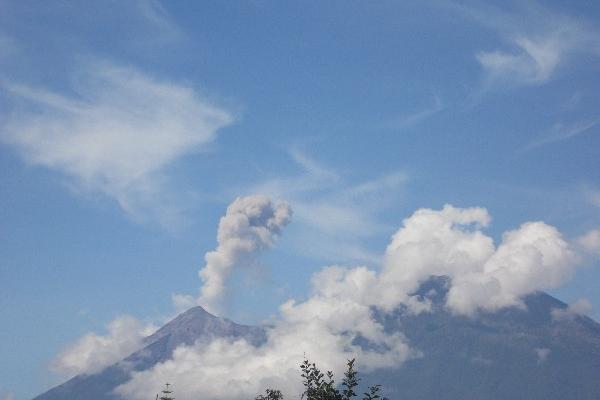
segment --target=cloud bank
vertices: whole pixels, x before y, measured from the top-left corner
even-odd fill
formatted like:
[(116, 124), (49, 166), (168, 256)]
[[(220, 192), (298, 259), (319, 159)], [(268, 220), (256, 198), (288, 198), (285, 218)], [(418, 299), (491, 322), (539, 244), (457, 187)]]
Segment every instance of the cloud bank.
[[(177, 379), (177, 393), (180, 398), (192, 398), (200, 396), (207, 399), (240, 399), (252, 397), (266, 388), (275, 386), (289, 396), (294, 396), (301, 392), (298, 377), (298, 366), (304, 355), (318, 360), (322, 368), (339, 372), (343, 369), (347, 359), (356, 357), (362, 370), (370, 370), (398, 365), (420, 354), (411, 349), (400, 334), (385, 334), (382, 326), (373, 320), (368, 303), (362, 302), (359, 294), (369, 290), (368, 285), (375, 277), (373, 272), (364, 267), (350, 270), (340, 267), (330, 267), (315, 276), (313, 282), (313, 293), (308, 301), (297, 303), (289, 300), (280, 307), (280, 317), (268, 331), (268, 343), (256, 348), (245, 340), (231, 341), (220, 339), (207, 344), (197, 343), (193, 346), (183, 346), (176, 349), (172, 359), (144, 372), (134, 372), (130, 381), (116, 389), (124, 398), (143, 399), (154, 394), (154, 382)], [(357, 344), (356, 338), (361, 338), (372, 345), (368, 349)]]
[(55, 357), (52, 361), (50, 366), (52, 370), (66, 376), (70, 377), (80, 374), (91, 374), (99, 372), (105, 368), (121, 360), (140, 348), (144, 338), (155, 331), (156, 327), (149, 325), (144, 325), (136, 319), (130, 316), (120, 316), (107, 325), (107, 335), (99, 335), (95, 333), (88, 333)]
[[(491, 237), (485, 235), (482, 230), (492, 219), (485, 209), (479, 208), (462, 209), (447, 205), (441, 210), (421, 209), (405, 220), (403, 226), (394, 236), (386, 252), (386, 261), (382, 273), (384, 292), (392, 299), (396, 290), (406, 295), (412, 293), (431, 275), (451, 277), (451, 284), (446, 304), (451, 311), (462, 314), (472, 315), (479, 310), (494, 311), (507, 306), (523, 306), (522, 297), (534, 291), (558, 287), (566, 282), (574, 270), (577, 258), (558, 230), (542, 222), (526, 222), (516, 229), (504, 233), (501, 243), (496, 247)], [(394, 306), (394, 301), (388, 301), (389, 305)]]
[[(118, 394), (136, 400), (153, 396), (154, 382), (177, 380), (180, 398), (235, 399), (249, 398), (271, 386), (279, 387), (288, 395), (297, 395), (300, 391), (297, 375), (298, 362), (305, 356), (318, 360), (324, 369), (341, 373), (346, 359), (356, 357), (361, 369), (368, 371), (400, 365), (407, 360), (421, 355), (420, 349), (413, 349), (401, 334), (385, 332), (372, 315), (373, 306), (385, 312), (400, 308), (410, 313), (429, 312), (428, 300), (414, 294), (420, 285), (432, 276), (443, 275), (450, 277), (449, 290), (445, 305), (451, 312), (474, 317), (480, 312), (492, 312), (505, 307), (525, 307), (521, 298), (538, 290), (555, 287), (565, 282), (573, 271), (578, 258), (557, 229), (542, 222), (526, 222), (516, 229), (506, 232), (498, 245), (482, 231), (492, 219), (484, 208), (457, 208), (446, 204), (441, 210), (421, 209), (405, 220), (389, 244), (380, 271), (363, 266), (355, 267), (330, 266), (313, 275), (311, 293), (305, 301), (289, 300), (280, 306), (279, 315), (268, 330), (268, 341), (258, 348), (243, 340), (232, 342), (221, 339), (205, 344), (178, 347), (172, 359), (143, 372), (133, 372), (131, 380), (117, 389)], [(366, 346), (357, 345), (358, 341), (370, 344)]]
[(156, 79), (134, 68), (102, 63), (85, 66), (68, 95), (15, 84), (3, 85), (19, 105), (12, 112), (6, 123), (1, 127), (0, 140), (17, 148), (24, 160), (30, 164), (47, 168), (65, 174), (73, 186), (80, 191), (101, 193), (117, 201), (121, 208), (134, 217), (140, 219), (151, 217), (168, 226), (177, 218), (177, 210), (172, 198), (168, 197), (165, 188), (168, 181), (166, 170), (175, 161), (185, 155), (201, 151), (216, 138), (218, 130), (232, 123), (234, 117), (230, 113), (213, 105), (189, 87)]

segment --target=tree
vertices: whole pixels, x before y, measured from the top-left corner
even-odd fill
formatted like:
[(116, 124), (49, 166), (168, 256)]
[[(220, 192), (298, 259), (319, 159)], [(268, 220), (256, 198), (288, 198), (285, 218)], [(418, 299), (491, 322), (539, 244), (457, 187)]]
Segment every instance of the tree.
[(350, 400), (356, 396), (354, 388), (358, 386), (359, 382), (359, 378), (357, 377), (358, 373), (354, 368), (355, 359), (350, 359), (352, 360), (348, 360), (347, 366), (348, 368), (344, 374), (344, 378), (342, 382), (343, 392), (342, 390), (343, 400)]
[(260, 394), (256, 396), (255, 400), (283, 400), (283, 396), (280, 390), (273, 389), (267, 388), (264, 395)]
[[(347, 367), (340, 389), (336, 385), (331, 370), (324, 373), (313, 363), (306, 358), (300, 366), (302, 381), (304, 387), (304, 391), (301, 396), (301, 400), (353, 400), (356, 396), (355, 389), (359, 383), (358, 373), (354, 368), (355, 359), (348, 360)], [(273, 389), (267, 389), (264, 395), (258, 395), (254, 400), (283, 400), (283, 395), (279, 390)], [(379, 385), (369, 386), (369, 392), (365, 393), (362, 400), (388, 400), (380, 396), (381, 386)]]
[[(382, 385), (374, 385), (369, 388), (369, 392), (364, 394), (363, 400), (376, 400), (382, 397), (379, 394), (381, 388), (379, 387)], [(386, 400), (386, 398), (381, 399)]]
[(171, 386), (173, 386), (169, 383), (167, 383), (166, 382), (165, 387), (161, 392), (161, 394), (160, 398), (158, 394), (157, 393), (156, 400), (174, 400), (174, 397), (172, 396), (173, 392), (170, 387)]

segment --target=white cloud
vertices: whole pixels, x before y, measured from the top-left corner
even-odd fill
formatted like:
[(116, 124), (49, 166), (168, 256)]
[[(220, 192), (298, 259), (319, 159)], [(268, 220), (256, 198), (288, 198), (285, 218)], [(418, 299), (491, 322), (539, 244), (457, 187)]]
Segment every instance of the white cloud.
[[(268, 197), (261, 195), (253, 195), (245, 197), (238, 198), (228, 206), (226, 214), (220, 220), (217, 237), (218, 245), (214, 251), (207, 252), (205, 256), (206, 265), (200, 270), (199, 275), (203, 282), (200, 295), (196, 302), (211, 312), (218, 313), (222, 310), (223, 300), (227, 292), (226, 282), (235, 268), (246, 267), (257, 264), (257, 258), (263, 250), (272, 247), (284, 227), (290, 222), (292, 215), (292, 209), (284, 202), (274, 204)], [(191, 296), (181, 295), (173, 295), (174, 306), (179, 309), (191, 305), (193, 301)]]
[(393, 128), (404, 128), (416, 125), (433, 116), (444, 110), (445, 107), (441, 97), (436, 94), (433, 97), (433, 104), (411, 114), (404, 115), (400, 117), (390, 121), (386, 126)]
[(557, 321), (564, 320), (569, 320), (573, 319), (578, 316), (589, 314), (592, 310), (592, 305), (588, 299), (582, 298), (571, 304), (565, 309), (560, 309), (558, 308), (551, 310), (552, 318)]
[(581, 237), (577, 238), (576, 242), (578, 243), (585, 252), (592, 254), (600, 255), (600, 230), (594, 229), (589, 231)]
[(538, 41), (522, 37), (514, 40), (514, 44), (518, 49), (515, 53), (510, 53), (496, 50), (492, 52), (481, 52), (476, 57), (488, 74), (489, 79), (494, 80), (513, 81), (525, 84), (538, 84), (547, 81), (551, 76), (561, 60), (563, 49), (563, 45), (560, 40), (554, 39), (545, 39)]
[(89, 333), (82, 337), (76, 342), (68, 347), (53, 359), (50, 366), (52, 370), (69, 377), (79, 374), (92, 374), (100, 371), (106, 367), (115, 363), (139, 349), (144, 339), (155, 331), (156, 327), (149, 325), (144, 325), (136, 319), (130, 316), (120, 316), (107, 325), (107, 335), (99, 335), (95, 333)]
[(292, 238), (289, 242), (298, 246), (297, 251), (304, 256), (311, 256), (336, 262), (343, 261), (377, 262), (379, 256), (371, 253), (363, 245), (362, 240), (393, 229), (380, 219), (380, 214), (392, 204), (408, 180), (407, 174), (399, 170), (361, 183), (350, 185), (336, 172), (320, 164), (299, 151), (291, 151), (292, 159), (303, 169), (299, 175), (282, 177), (267, 180), (251, 187), (246, 191), (264, 193), (274, 198), (285, 198), (294, 205), (296, 226), (290, 234)]
[[(420, 209), (404, 220), (387, 248), (382, 269), (378, 271), (362, 266), (351, 268), (336, 266), (327, 267), (314, 274), (311, 283), (312, 290), (306, 301), (297, 302), (290, 300), (281, 305), (279, 314), (270, 325), (267, 343), (257, 347), (243, 340), (232, 342), (223, 339), (178, 348), (171, 359), (144, 372), (133, 372), (131, 380), (117, 389), (119, 393), (134, 400), (153, 396), (155, 382), (178, 381), (178, 397), (189, 398), (202, 394), (207, 399), (246, 398), (262, 391), (269, 386), (277, 386), (290, 396), (298, 393), (297, 365), (304, 355), (319, 361), (323, 368), (341, 373), (346, 359), (356, 357), (362, 369), (367, 371), (400, 365), (408, 359), (421, 356), (420, 349), (412, 349), (400, 332), (386, 333), (370, 312), (374, 306), (386, 312), (404, 304), (408, 312), (428, 312), (430, 300), (412, 295), (420, 285), (432, 276), (446, 275), (450, 278), (445, 306), (452, 312), (472, 316), (481, 311), (494, 311), (507, 307), (523, 307), (522, 298), (536, 291), (559, 286), (569, 278), (578, 259), (569, 245), (555, 228), (542, 222), (526, 222), (516, 229), (506, 232), (498, 245), (482, 231), (492, 219), (485, 208), (458, 208), (447, 205), (440, 210)], [(274, 205), (267, 197), (254, 196), (236, 200), (230, 206), (219, 227), (219, 245), (215, 251), (207, 253), (207, 267), (200, 272), (205, 284), (202, 293), (205, 301), (220, 300), (231, 268), (271, 246), (291, 215), (285, 204)], [(141, 325), (135, 320), (124, 319), (113, 322), (107, 335), (88, 334), (60, 355), (53, 364), (55, 368), (67, 373), (93, 372), (119, 360), (137, 347), (144, 336)], [(585, 312), (590, 303), (578, 302), (567, 309), (552, 312), (555, 319)], [(188, 296), (174, 296), (182, 307), (199, 301)], [(367, 340), (372, 346), (357, 346), (356, 338)], [(548, 356), (545, 351), (536, 352), (541, 363)], [(359, 193), (369, 189), (357, 188)]]
[(526, 151), (547, 144), (563, 141), (588, 132), (593, 128), (597, 126), (600, 120), (596, 119), (595, 120), (583, 121), (568, 125), (560, 123), (553, 126), (550, 133), (534, 141), (523, 148), (522, 151)]
[(578, 54), (600, 54), (600, 36), (594, 26), (586, 23), (581, 18), (577, 19), (556, 13), (530, 3), (529, 6), (522, 6), (512, 14), (506, 13), (492, 7), (481, 10), (470, 9), (466, 12), (483, 24), (499, 32), (513, 49), (486, 51), (478, 53), (476, 57), (486, 73), (488, 84), (540, 85), (551, 79), (559, 67)]
[[(189, 347), (181, 347), (176, 350), (173, 359), (144, 372), (133, 373), (132, 380), (118, 388), (117, 392), (130, 399), (143, 399), (153, 395), (153, 383), (159, 381), (178, 381), (177, 393), (180, 398), (193, 398), (199, 396), (209, 399), (239, 399), (251, 397), (269, 387), (279, 387), (288, 397), (299, 394), (298, 366), (304, 355), (318, 361), (322, 369), (335, 371), (339, 376), (347, 359), (356, 357), (360, 368), (367, 371), (401, 364), (410, 357), (418, 356), (418, 352), (410, 349), (401, 334), (385, 334), (382, 327), (372, 319), (368, 303), (363, 301), (360, 294), (369, 290), (369, 285), (375, 277), (373, 272), (363, 267), (349, 270), (341, 267), (329, 267), (313, 278), (313, 294), (306, 302), (298, 303), (291, 301), (284, 303), (280, 309), (280, 317), (269, 331), (267, 343), (257, 348), (242, 340), (232, 342), (217, 339), (208, 345), (197, 344)], [(361, 348), (353, 341), (360, 335), (374, 345), (369, 349)]]
[(600, 208), (600, 189), (599, 189), (595, 187), (587, 186), (583, 188), (583, 195), (585, 200), (591, 205), (595, 207)]
[(139, 0), (135, 2), (135, 6), (140, 15), (152, 26), (155, 28), (156, 32), (154, 39), (159, 38), (164, 41), (169, 41), (176, 40), (182, 37), (183, 34), (180, 28), (173, 20), (167, 11), (160, 2), (159, 0)]
[(384, 304), (387, 308), (396, 306), (398, 291), (405, 296), (415, 291), (419, 285), (432, 275), (444, 275), (450, 277), (451, 283), (446, 304), (449, 309), (457, 313), (471, 315), (480, 310), (493, 311), (510, 306), (522, 306), (522, 297), (537, 290), (553, 288), (562, 284), (570, 277), (577, 259), (567, 243), (556, 229), (542, 222), (526, 222), (517, 229), (505, 233), (501, 243), (496, 247), (491, 239), (480, 230), (489, 224), (490, 217), (486, 210), (481, 208), (460, 209), (447, 205), (441, 210), (421, 209), (405, 220), (403, 226), (394, 236), (386, 252), (386, 259), (382, 273)]
[[(537, 290), (557, 286), (564, 282), (572, 271), (576, 258), (557, 230), (541, 222), (526, 222), (517, 229), (505, 233), (499, 246), (481, 231), (492, 221), (486, 209), (480, 208), (460, 208), (446, 206), (441, 210), (421, 209), (405, 220), (388, 247), (383, 268), (378, 272), (363, 266), (352, 268), (337, 266), (328, 267), (313, 275), (311, 283), (312, 290), (307, 300), (300, 302), (290, 300), (281, 305), (279, 315), (268, 330), (268, 340), (263, 346), (255, 347), (243, 340), (232, 342), (220, 339), (207, 344), (178, 347), (172, 359), (143, 372), (133, 372), (131, 380), (117, 389), (118, 393), (133, 400), (148, 398), (154, 394), (154, 382), (178, 381), (177, 393), (180, 398), (239, 399), (251, 397), (269, 387), (280, 387), (287, 396), (297, 395), (301, 390), (297, 376), (298, 363), (305, 355), (319, 362), (323, 369), (341, 373), (346, 359), (356, 357), (361, 369), (368, 371), (400, 365), (408, 359), (421, 356), (420, 349), (412, 349), (400, 333), (387, 333), (373, 318), (371, 312), (373, 305), (387, 311), (402, 305), (415, 312), (427, 312), (428, 303), (411, 294), (432, 275), (446, 275), (451, 278), (446, 306), (454, 312), (473, 316), (478, 310), (493, 311), (505, 307), (522, 307), (522, 297)], [(543, 362), (550, 353), (545, 349), (535, 349), (539, 362)], [(357, 346), (356, 338), (367, 340), (372, 346)]]
[(104, 63), (88, 65), (73, 87), (73, 94), (67, 95), (19, 85), (4, 86), (22, 106), (15, 109), (8, 120), (2, 127), (1, 140), (14, 146), (28, 163), (63, 173), (78, 190), (101, 193), (115, 199), (125, 212), (137, 218), (154, 217), (167, 226), (177, 219), (177, 207), (164, 189), (168, 181), (165, 169), (184, 155), (203, 150), (216, 136), (219, 129), (231, 123), (233, 119), (229, 113), (211, 104), (189, 87), (159, 80), (130, 67), (121, 67)]

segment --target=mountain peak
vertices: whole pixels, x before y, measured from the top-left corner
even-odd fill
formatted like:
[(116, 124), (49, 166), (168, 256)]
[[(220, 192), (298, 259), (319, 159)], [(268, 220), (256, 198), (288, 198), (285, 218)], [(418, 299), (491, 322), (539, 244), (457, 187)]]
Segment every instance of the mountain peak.
[[(406, 313), (399, 309), (393, 313), (374, 312), (375, 319), (382, 324), (386, 332), (402, 334), (412, 348), (422, 351), (422, 356), (408, 361), (400, 367), (393, 367), (365, 374), (365, 380), (381, 383), (392, 393), (416, 400), (438, 399), (441, 392), (446, 400), (473, 399), (503, 400), (507, 398), (557, 400), (567, 399), (596, 400), (600, 391), (600, 382), (596, 377), (600, 364), (600, 324), (586, 317), (556, 320), (552, 316), (552, 309), (566, 309), (566, 304), (543, 292), (534, 293), (523, 299), (526, 307), (513, 307), (494, 312), (482, 312), (474, 319), (453, 314), (443, 307), (450, 280), (446, 277), (433, 277), (420, 287), (415, 294), (429, 298), (435, 305), (431, 311), (418, 314)], [(121, 400), (114, 392), (114, 388), (130, 380), (132, 371), (144, 371), (171, 358), (175, 349), (180, 346), (201, 346), (215, 338), (233, 340), (244, 339), (258, 346), (266, 341), (266, 328), (241, 325), (227, 319), (214, 316), (198, 305), (182, 313), (146, 339), (144, 347), (124, 360), (94, 375), (80, 375), (34, 399), (37, 400)]]
[(215, 315), (210, 313), (205, 309), (201, 306), (197, 305), (199, 306), (196, 306), (192, 307), (178, 315), (176, 318), (184, 317), (205, 318), (219, 318), (219, 317)]
[(254, 333), (257, 337), (258, 342), (262, 341), (263, 332), (262, 328), (256, 327), (252, 327), (238, 324), (228, 319), (215, 316), (207, 311), (202, 306), (195, 306), (180, 314), (146, 339), (146, 343), (154, 343), (163, 339), (168, 340), (169, 344), (169, 348), (173, 349), (177, 346), (182, 345), (191, 345), (199, 338), (210, 339), (216, 337), (225, 337), (234, 338), (246, 336), (250, 333)]
[(233, 340), (245, 339), (250, 343), (258, 346), (266, 341), (266, 333), (263, 327), (241, 325), (227, 319), (215, 316), (199, 306), (195, 306), (178, 315), (165, 325), (144, 340), (143, 347), (120, 362), (108, 367), (99, 373), (90, 375), (79, 375), (39, 396), (34, 400), (116, 400), (121, 398), (114, 394), (114, 388), (130, 379), (130, 371), (143, 371), (171, 358), (175, 349), (180, 346), (190, 346), (196, 343), (203, 343), (218, 338)]

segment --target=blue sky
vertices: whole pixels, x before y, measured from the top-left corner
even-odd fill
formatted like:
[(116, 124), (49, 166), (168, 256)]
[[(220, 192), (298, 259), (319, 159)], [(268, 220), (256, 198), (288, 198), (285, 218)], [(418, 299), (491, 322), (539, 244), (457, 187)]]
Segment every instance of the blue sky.
[[(485, 207), (494, 220), (484, 231), (499, 242), (503, 232), (528, 221), (545, 221), (573, 241), (600, 226), (600, 81), (600, 4), (592, 2), (499, 3), (455, 2), (257, 2), (35, 2), (7, 1), (0, 3), (0, 320), (0, 396), (27, 399), (62, 379), (47, 368), (55, 355), (86, 332), (103, 332), (107, 323), (123, 313), (133, 315), (145, 322), (159, 322), (176, 313), (170, 300), (173, 293), (197, 294), (204, 253), (215, 248), (218, 222), (234, 198), (258, 192), (289, 203), (295, 216), (274, 247), (260, 256), (261, 268), (232, 275), (225, 315), (241, 322), (256, 323), (273, 316), (282, 300), (306, 297), (312, 273), (331, 264), (378, 267), (392, 235), (413, 212), (422, 207), (437, 209), (448, 203), (458, 207)], [(590, 315), (600, 319), (600, 275), (597, 256), (584, 256), (571, 280), (549, 291), (568, 303), (584, 298), (592, 304)], [(590, 241), (591, 254), (599, 249)]]

